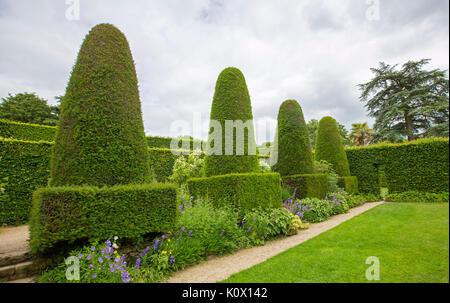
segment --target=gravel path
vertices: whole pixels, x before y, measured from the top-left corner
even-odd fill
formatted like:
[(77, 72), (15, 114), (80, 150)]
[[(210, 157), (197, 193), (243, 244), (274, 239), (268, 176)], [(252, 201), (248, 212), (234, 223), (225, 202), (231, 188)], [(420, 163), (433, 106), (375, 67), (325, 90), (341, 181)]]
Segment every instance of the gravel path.
[(22, 226), (12, 227), (4, 227), (0, 234), (0, 255), (3, 254), (20, 251), (28, 251), (29, 249), (28, 241), (29, 237), (29, 230), (27, 224)]
[(319, 234), (333, 228), (338, 225), (347, 220), (379, 205), (385, 202), (370, 202), (357, 207), (350, 209), (348, 213), (334, 216), (326, 221), (320, 223), (310, 224), (309, 228), (301, 231), (296, 235), (281, 239), (268, 242), (264, 246), (260, 246), (244, 249), (223, 257), (216, 257), (211, 259), (204, 263), (192, 266), (177, 272), (166, 281), (170, 283), (212, 283), (226, 279), (232, 274), (236, 273), (262, 262), (284, 251), (318, 235)]

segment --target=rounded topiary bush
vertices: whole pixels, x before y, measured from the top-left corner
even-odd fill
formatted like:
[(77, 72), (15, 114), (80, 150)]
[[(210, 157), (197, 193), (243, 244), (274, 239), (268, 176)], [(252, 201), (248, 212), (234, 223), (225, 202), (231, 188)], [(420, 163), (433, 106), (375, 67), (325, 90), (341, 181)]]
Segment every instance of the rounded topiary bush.
[(331, 117), (328, 116), (321, 119), (318, 126), (316, 143), (315, 150), (315, 158), (317, 161), (324, 160), (331, 164), (336, 173), (341, 177), (350, 176), (350, 172), (349, 165), (342, 141), (340, 135), (337, 122)]
[(135, 66), (127, 40), (122, 32), (112, 25), (100, 24), (91, 29), (83, 42), (70, 78), (62, 104), (58, 130), (52, 155), (50, 186), (75, 185), (111, 185), (150, 182), (149, 161), (142, 117)]
[(285, 100), (280, 107), (278, 115), (277, 136), (277, 146), (272, 147), (278, 151), (278, 159), (271, 169), (274, 171), (280, 173), (281, 176), (285, 176), (301, 174), (313, 174), (313, 159), (308, 131), (300, 105), (294, 100)]
[[(232, 173), (240, 173), (259, 172), (259, 166), (258, 159), (256, 155), (256, 145), (255, 141), (252, 111), (250, 99), (244, 76), (239, 69), (230, 67), (221, 72), (216, 83), (215, 92), (210, 115), (211, 125), (210, 133), (208, 138), (207, 155), (205, 159), (204, 167), (206, 176), (222, 175)], [(226, 120), (245, 123), (247, 122), (250, 127), (245, 129), (242, 137), (236, 138), (237, 131), (234, 128), (233, 135), (230, 131), (228, 134), (233, 136), (231, 153), (226, 150)], [(222, 147), (216, 141), (218, 137), (213, 134), (217, 134), (218, 129), (213, 129), (214, 125), (214, 120), (221, 125), (221, 135)], [(237, 145), (243, 144), (243, 153), (238, 152)], [(238, 142), (240, 138), (244, 142)]]

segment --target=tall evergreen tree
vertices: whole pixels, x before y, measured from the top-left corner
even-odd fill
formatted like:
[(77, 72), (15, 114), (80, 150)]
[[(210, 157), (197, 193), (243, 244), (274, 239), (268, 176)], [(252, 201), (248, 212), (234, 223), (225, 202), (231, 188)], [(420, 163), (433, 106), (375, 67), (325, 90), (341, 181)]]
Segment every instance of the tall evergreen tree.
[(403, 137), (410, 141), (426, 135), (448, 136), (449, 114), (449, 82), (445, 71), (439, 69), (425, 70), (424, 65), (428, 64), (431, 59), (423, 59), (419, 61), (408, 61), (398, 70), (396, 65), (392, 66), (381, 62), (378, 68), (370, 68), (375, 77), (368, 82), (359, 85), (362, 92), (360, 100), (364, 102), (370, 116), (376, 119), (374, 127), (376, 141), (391, 140), (399, 140)]

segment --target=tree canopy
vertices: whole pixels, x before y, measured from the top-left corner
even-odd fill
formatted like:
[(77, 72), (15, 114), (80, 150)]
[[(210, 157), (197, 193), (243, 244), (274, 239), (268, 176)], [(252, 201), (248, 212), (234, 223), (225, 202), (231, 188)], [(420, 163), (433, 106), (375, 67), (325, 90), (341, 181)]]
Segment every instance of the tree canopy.
[(354, 146), (361, 146), (368, 145), (373, 139), (373, 130), (369, 128), (367, 122), (363, 122), (365, 123), (353, 123), (351, 132), (348, 139), (352, 140)]
[(56, 125), (59, 113), (58, 106), (48, 105), (46, 100), (41, 98), (34, 93), (19, 93), (15, 95), (8, 94), (8, 97), (2, 98), (2, 102), (0, 104), (0, 119), (4, 119), (26, 123), (49, 125)]
[(448, 136), (449, 118), (449, 82), (445, 71), (439, 69), (425, 70), (423, 66), (429, 63), (431, 59), (423, 59), (419, 61), (407, 61), (399, 70), (396, 65), (391, 66), (380, 61), (379, 68), (370, 68), (375, 77), (368, 82), (359, 85), (361, 92), (360, 100), (364, 102), (370, 116), (376, 119), (374, 126), (375, 134), (375, 141), (400, 141), (405, 137), (409, 141), (414, 140), (422, 136)]

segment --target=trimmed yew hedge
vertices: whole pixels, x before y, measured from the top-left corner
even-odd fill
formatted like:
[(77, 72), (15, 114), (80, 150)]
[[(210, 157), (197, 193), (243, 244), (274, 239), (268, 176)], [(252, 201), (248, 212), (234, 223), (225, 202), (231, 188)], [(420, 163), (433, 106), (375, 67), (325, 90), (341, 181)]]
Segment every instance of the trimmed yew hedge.
[[(259, 172), (259, 167), (258, 156), (250, 154), (251, 149), (254, 145), (256, 152), (256, 144), (254, 135), (254, 131), (252, 111), (250, 99), (244, 76), (240, 70), (234, 67), (230, 67), (223, 70), (218, 77), (216, 84), (211, 110), (210, 120), (219, 122), (221, 126), (221, 150), (216, 154), (212, 153), (215, 143), (212, 136), (213, 124), (211, 124), (207, 147), (207, 155), (204, 162), (204, 170), (206, 176), (223, 175), (233, 173), (244, 173)], [(233, 135), (233, 148), (231, 156), (226, 154), (226, 132), (225, 121), (241, 121), (243, 124), (250, 120), (252, 124), (252, 129), (245, 129), (243, 137), (243, 155), (237, 155), (237, 141), (236, 135)], [(234, 128), (233, 133), (237, 133)]]
[(390, 193), (410, 191), (412, 190), (426, 192), (449, 192), (449, 138), (433, 138), (431, 139), (424, 139), (400, 144), (384, 143), (368, 146), (347, 148), (346, 152), (350, 167), (351, 174), (358, 178), (359, 187), (359, 191), (365, 193), (372, 193), (379, 194), (380, 188), (379, 168), (381, 168), (385, 175), (385, 181)]
[(295, 190), (296, 192), (295, 198), (296, 197), (300, 199), (308, 197), (323, 199), (326, 195), (328, 191), (328, 178), (326, 174), (305, 174), (301, 175), (296, 175), (286, 176), (282, 178), (283, 187), (290, 189), (291, 193)]
[(315, 160), (319, 161), (324, 160), (331, 164), (336, 173), (341, 177), (350, 176), (349, 164), (347, 158), (341, 138), (336, 120), (328, 116), (322, 118), (319, 123), (317, 133), (317, 137), (315, 149)]
[(32, 219), (30, 225), (31, 239), (30, 243), (33, 253), (43, 252), (61, 242), (71, 243), (77, 240), (102, 240), (114, 236), (118, 236), (122, 238), (136, 238), (150, 232), (158, 232), (170, 230), (175, 226), (178, 211), (176, 199), (177, 186), (169, 184), (143, 184), (139, 185), (122, 185), (98, 188), (89, 186), (73, 187), (51, 187), (38, 189), (34, 192), (32, 212)]
[[(174, 138), (167, 137), (151, 136), (147, 136), (146, 139), (148, 147), (152, 148), (171, 149), (171, 143)], [(203, 148), (203, 141), (191, 138), (189, 140), (189, 150), (193, 150), (195, 149), (197, 150), (199, 146), (201, 151)], [(176, 149), (183, 149), (183, 148), (181, 140), (178, 144), (178, 148)]]
[(281, 188), (281, 181), (279, 173), (245, 173), (243, 174), (231, 174), (215, 176), (204, 178), (196, 178), (188, 179), (187, 183), (190, 194), (195, 198), (209, 198), (211, 202), (218, 206), (225, 205), (231, 206), (243, 214), (247, 211), (258, 207), (267, 208), (275, 208), (282, 207)]
[(4, 193), (0, 193), (0, 226), (5, 225), (19, 225), (28, 222), (31, 205), (32, 193), (36, 188), (46, 186), (49, 175), (49, 157), (53, 143), (49, 142), (39, 141), (28, 141), (0, 138), (0, 183), (4, 189)]
[(272, 170), (279, 173), (282, 177), (287, 176), (303, 174), (312, 174), (314, 170), (313, 167), (313, 159), (310, 138), (301, 107), (296, 100), (286, 100), (281, 104), (278, 115), (276, 147), (275, 144), (272, 149), (277, 149), (278, 158), (276, 164), (272, 165)]
[(57, 128), (53, 126), (50, 126), (25, 123), (0, 119), (0, 137), (31, 141), (53, 141), (56, 133)]
[(358, 193), (358, 180), (356, 176), (348, 176), (346, 177), (339, 177), (337, 181), (337, 186), (343, 189), (348, 193), (350, 194), (354, 194)]

